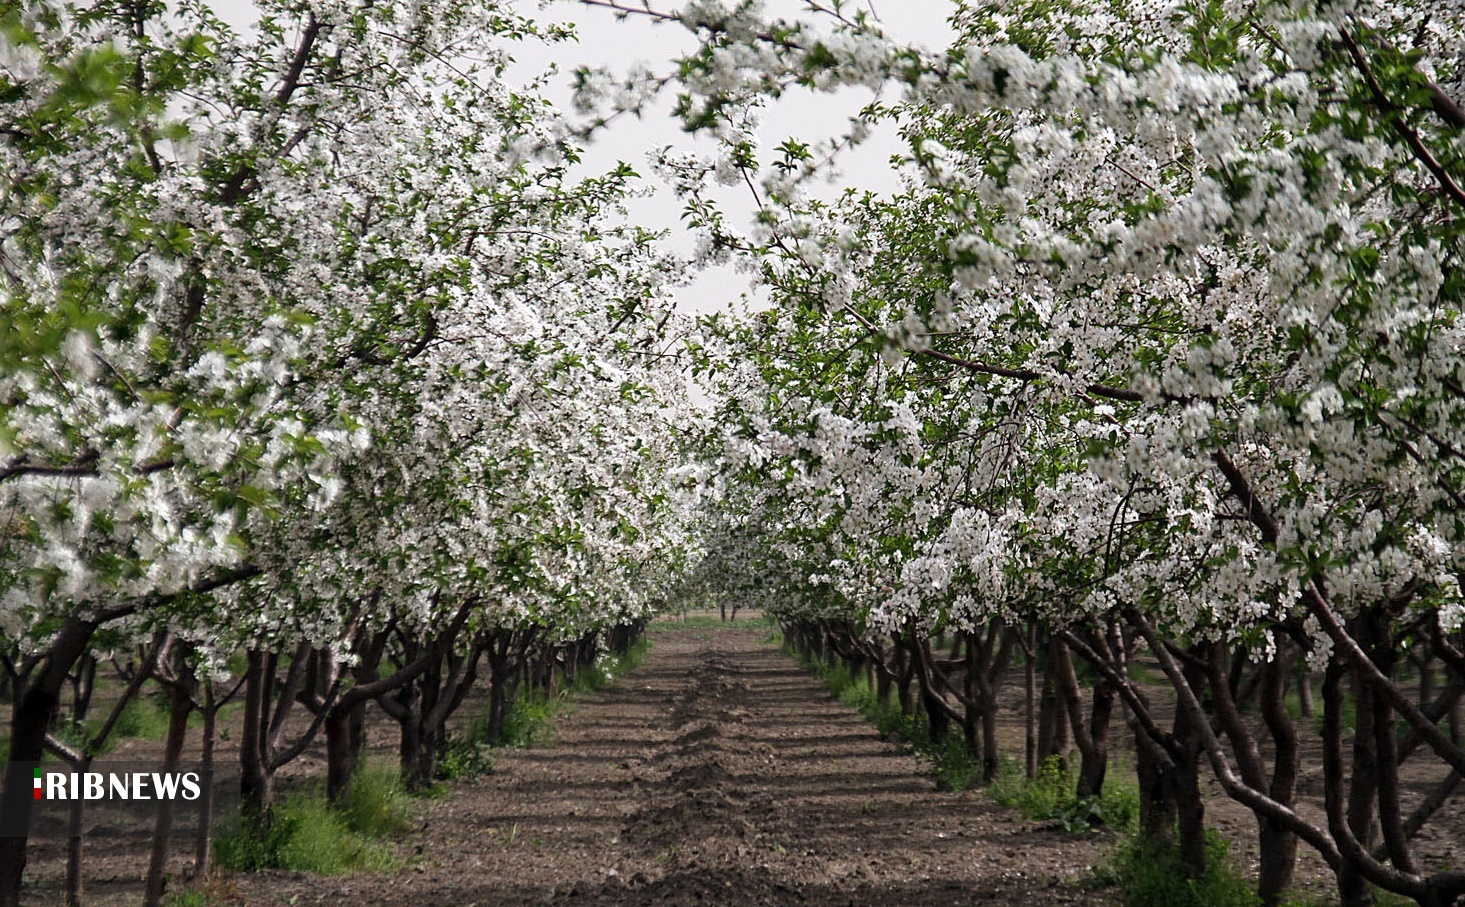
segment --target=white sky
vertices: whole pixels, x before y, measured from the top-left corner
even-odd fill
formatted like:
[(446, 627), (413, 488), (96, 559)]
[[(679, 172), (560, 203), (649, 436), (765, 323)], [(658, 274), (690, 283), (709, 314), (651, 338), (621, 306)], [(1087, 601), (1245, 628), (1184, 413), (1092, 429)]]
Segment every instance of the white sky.
[[(556, 67), (558, 74), (551, 82), (550, 98), (569, 110), (571, 75), (578, 66), (603, 66), (618, 74), (641, 62), (656, 72), (666, 72), (672, 59), (694, 47), (693, 35), (676, 24), (656, 24), (647, 17), (632, 16), (618, 22), (612, 11), (565, 0), (515, 0), (522, 12), (539, 20), (576, 24), (579, 43), (548, 46), (529, 41), (515, 48), (510, 78), (525, 80)], [(587, 173), (607, 170), (621, 160), (652, 181), (647, 155), (662, 146), (710, 153), (711, 142), (682, 132), (670, 115), (670, 96), (641, 119), (621, 117), (599, 135), (583, 157)], [(868, 92), (848, 90), (834, 96), (800, 91), (788, 94), (765, 112), (760, 138), (772, 147), (791, 135), (807, 142), (837, 134), (872, 96)], [(875, 10), (887, 34), (900, 41), (935, 47), (946, 47), (951, 32), (944, 21), (953, 8), (950, 0), (867, 0), (865, 8)], [(837, 174), (819, 194), (832, 196), (851, 185), (888, 192), (898, 184), (888, 159), (904, 149), (892, 131), (877, 134), (837, 162)], [(723, 308), (747, 291), (747, 278), (729, 267), (707, 270), (678, 291), (684, 311), (708, 311)], [(669, 231), (668, 248), (679, 253), (690, 253), (696, 240), (680, 222), (681, 205), (668, 189), (659, 188), (649, 198), (632, 200), (630, 218), (648, 228)], [(253, 0), (214, 0), (214, 10), (236, 27), (247, 27), (254, 18)], [(728, 189), (719, 199), (738, 227), (750, 218), (754, 205), (747, 193)], [(795, 0), (768, 0), (766, 7), (771, 14), (796, 16), (803, 5)], [(677, 0), (652, 5), (664, 9), (681, 5)]]

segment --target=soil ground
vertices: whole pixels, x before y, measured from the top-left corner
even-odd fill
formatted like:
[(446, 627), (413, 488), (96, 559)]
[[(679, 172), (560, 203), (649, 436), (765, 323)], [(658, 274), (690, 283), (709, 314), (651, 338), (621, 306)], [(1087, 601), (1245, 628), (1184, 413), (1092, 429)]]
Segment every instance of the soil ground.
[(1108, 893), (1087, 888), (1083, 881), (1108, 846), (1104, 838), (1068, 836), (1026, 821), (980, 794), (940, 793), (915, 759), (879, 738), (862, 717), (837, 703), (788, 657), (767, 644), (764, 629), (658, 629), (647, 662), (607, 690), (583, 698), (558, 721), (552, 745), (500, 754), (493, 774), (422, 805), (421, 828), (400, 843), (406, 866), (395, 874), (330, 878), (281, 872), (234, 876), (226, 883), (241, 904), (258, 905), (354, 904), (411, 907), (551, 905), (839, 905), (1063, 905), (1108, 903)]

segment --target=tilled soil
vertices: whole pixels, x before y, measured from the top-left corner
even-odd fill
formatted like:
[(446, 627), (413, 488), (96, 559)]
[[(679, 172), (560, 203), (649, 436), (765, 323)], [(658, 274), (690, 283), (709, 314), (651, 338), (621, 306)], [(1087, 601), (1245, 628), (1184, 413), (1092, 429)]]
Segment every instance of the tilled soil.
[(750, 629), (656, 631), (648, 662), (608, 690), (585, 698), (558, 722), (552, 746), (501, 754), (493, 776), (453, 787), (450, 796), (424, 804), (423, 826), (401, 844), (407, 867), (393, 875), (326, 878), (288, 872), (238, 876), (228, 882), (245, 904), (353, 904), (411, 907), (515, 905), (721, 905), (1032, 905), (1101, 904), (1109, 899), (1082, 884), (1105, 844), (1091, 837), (1071, 837), (1023, 820), (979, 795), (938, 792), (915, 759), (879, 738), (861, 717), (830, 699), (819, 683), (763, 641), (766, 631)]

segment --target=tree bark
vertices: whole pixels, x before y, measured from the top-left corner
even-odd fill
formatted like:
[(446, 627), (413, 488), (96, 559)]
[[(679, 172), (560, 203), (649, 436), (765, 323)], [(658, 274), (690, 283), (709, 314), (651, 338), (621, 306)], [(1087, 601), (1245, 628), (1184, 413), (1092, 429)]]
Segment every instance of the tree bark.
[(6, 766), (4, 796), (0, 808), (0, 824), (12, 837), (0, 837), (0, 907), (19, 907), (25, 868), (27, 864), (28, 837), (33, 803), (33, 768), (42, 758), (47, 730), (59, 703), (59, 693), (72, 664), (83, 654), (97, 628), (98, 623), (71, 616), (63, 624), (13, 707), (11, 726), (11, 747)]
[[(160, 907), (164, 894), (166, 864), (174, 817), (174, 800), (159, 799), (155, 829), (145, 885), (144, 907)], [(187, 732), (187, 722), (193, 706), (191, 692), (183, 682), (175, 682), (170, 689), (170, 715), (165, 744), (162, 773), (173, 773), (178, 771)]]
[[(1273, 770), (1268, 792), (1273, 801), (1291, 807), (1295, 800), (1295, 788), (1300, 768), (1300, 744), (1295, 724), (1286, 708), (1287, 679), (1294, 674), (1292, 666), (1296, 658), (1296, 648), (1289, 644), (1281, 647), (1274, 662), (1266, 666), (1259, 693), (1261, 711), (1273, 743)], [(1258, 814), (1259, 845), (1258, 894), (1265, 907), (1274, 907), (1291, 887), (1296, 865), (1298, 838), (1294, 831), (1272, 817)], [(1303, 674), (1299, 683), (1309, 683), (1307, 675)]]

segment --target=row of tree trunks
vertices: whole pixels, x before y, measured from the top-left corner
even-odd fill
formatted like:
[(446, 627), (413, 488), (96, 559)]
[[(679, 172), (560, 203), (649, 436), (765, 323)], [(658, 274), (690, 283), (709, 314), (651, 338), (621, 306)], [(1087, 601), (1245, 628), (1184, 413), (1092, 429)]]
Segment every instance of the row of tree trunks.
[[(1105, 784), (1114, 711), (1118, 707), (1135, 740), (1143, 838), (1153, 847), (1178, 853), (1186, 875), (1199, 880), (1206, 872), (1205, 817), (1199, 774), (1205, 760), (1227, 794), (1254, 811), (1259, 845), (1257, 892), (1264, 905), (1280, 904), (1293, 883), (1299, 845), (1315, 848), (1337, 872), (1340, 896), (1347, 907), (1370, 905), (1376, 887), (1405, 895), (1428, 907), (1455, 905), (1465, 898), (1465, 872), (1451, 868), (1423, 875), (1413, 851), (1413, 839), (1465, 782), (1465, 755), (1460, 746), (1461, 711), (1465, 708), (1465, 643), (1460, 632), (1403, 622), (1412, 587), (1343, 624), (1319, 591), (1308, 590), (1309, 609), (1337, 648), (1323, 673), (1320, 735), (1324, 743), (1324, 798), (1329, 820), (1319, 826), (1296, 812), (1303, 735), (1289, 706), (1292, 689), (1303, 717), (1313, 712), (1313, 678), (1303, 657), (1317, 638), (1296, 618), (1275, 628), (1271, 648), (1261, 657), (1242, 645), (1205, 639), (1181, 645), (1166, 639), (1134, 608), (1104, 625), (1058, 629), (1050, 636), (1026, 626), (1021, 637), (995, 623), (940, 639), (911, 625), (889, 636), (864, 634), (851, 622), (787, 621), (782, 629), (790, 648), (812, 661), (842, 660), (852, 675), (869, 678), (881, 703), (898, 696), (904, 713), (924, 715), (933, 739), (940, 739), (959, 721), (966, 741), (990, 778), (996, 759), (995, 737), (987, 731), (1006, 664), (1004, 648), (1020, 644), (1025, 656), (1026, 763), (1030, 774), (1067, 750), (1070, 733), (1079, 755), (1076, 795), (1096, 797)], [(1173, 719), (1161, 720), (1144, 685), (1129, 677), (1140, 644), (1158, 661), (1177, 699)], [(1443, 761), (1441, 778), (1405, 808), (1398, 767), (1422, 751)], [(1418, 679), (1418, 691), (1407, 691), (1397, 676), (1407, 657)], [(1074, 657), (1091, 667), (1097, 677), (1085, 680)], [(1355, 729), (1345, 729), (1344, 714), (1356, 713)]]
[[(210, 863), (214, 789), (212, 768), (217, 744), (219, 709), (241, 690), (244, 702), (239, 739), (240, 789), (245, 809), (266, 823), (275, 798), (275, 774), (326, 731), (328, 789), (333, 801), (344, 800), (365, 743), (366, 708), (374, 701), (385, 708), (399, 689), (415, 689), (419, 694), (404, 736), (422, 745), (404, 747), (404, 777), (415, 787), (432, 779), (450, 715), (461, 705), (472, 686), (492, 633), (464, 639), (462, 630), (476, 599), (466, 599), (453, 619), (424, 643), (405, 647), (394, 641), (395, 621), (372, 631), (361, 618), (349, 621), (336, 641), (321, 645), (301, 640), (289, 654), (263, 647), (246, 650), (244, 670), (232, 690), (223, 691), (193, 675), (187, 647), (162, 634), (142, 651), (113, 657), (125, 686), (100, 730), (75, 748), (65, 742), (91, 718), (102, 655), (91, 650), (98, 629), (114, 620), (164, 604), (179, 595), (208, 592), (258, 575), (258, 569), (248, 566), (203, 578), (190, 589), (77, 614), (64, 621), (43, 650), (24, 654), (13, 647), (0, 653), (0, 684), (13, 698), (8, 756), (0, 821), (9, 829), (29, 830), (33, 808), (31, 769), (48, 749), (84, 772), (127, 706), (149, 681), (160, 684), (168, 696), (168, 725), (161, 757), (165, 770), (177, 767), (184, 751), (189, 717), (196, 710), (202, 717), (201, 825), (193, 849), (194, 875), (201, 875)], [(601, 640), (594, 634), (551, 644), (533, 628), (509, 632), (509, 651), (500, 651), (495, 676), (497, 732), (501, 733), (506, 705), (531, 663), (538, 670), (529, 682), (548, 687), (572, 682), (597, 657)], [(161, 903), (168, 846), (175, 821), (173, 810), (160, 804), (145, 880), (145, 904)], [(18, 904), (29, 839), (22, 834), (0, 837), (0, 906)], [(76, 801), (63, 901), (81, 903), (82, 801)], [(640, 622), (607, 630), (605, 642), (613, 651), (624, 652), (639, 640), (644, 628)], [(378, 595), (364, 599), (356, 617), (377, 613)], [(383, 679), (379, 669), (389, 654), (396, 670)], [(342, 670), (335, 653), (351, 652), (350, 670)], [(401, 657), (414, 646), (421, 654), (415, 659)], [(312, 713), (296, 722), (299, 705)]]

